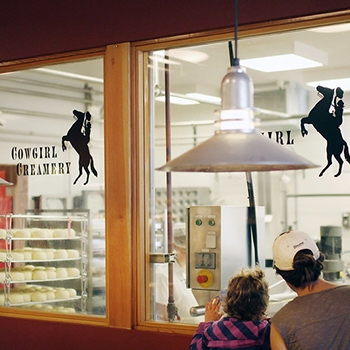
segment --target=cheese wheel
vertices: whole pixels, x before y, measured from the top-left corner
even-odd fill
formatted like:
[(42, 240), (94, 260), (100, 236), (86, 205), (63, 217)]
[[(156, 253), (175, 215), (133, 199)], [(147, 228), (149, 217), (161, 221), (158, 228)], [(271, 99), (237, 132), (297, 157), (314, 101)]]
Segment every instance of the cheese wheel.
[(42, 309), (46, 311), (52, 311), (53, 307), (50, 305), (42, 305)]
[(67, 268), (68, 277), (79, 277), (80, 275), (80, 270), (77, 268)]
[(22, 292), (21, 294), (23, 298), (23, 302), (24, 302), (26, 303), (31, 301), (31, 295), (28, 293), (24, 293)]
[(67, 229), (67, 236), (68, 238), (72, 238), (75, 237), (76, 233), (74, 229), (70, 228), (71, 229)]
[(53, 260), (54, 258), (54, 251), (56, 250), (52, 249), (46, 249), (45, 251), (47, 259), (48, 260)]
[(4, 294), (0, 294), (0, 305), (4, 305), (4, 303), (5, 299)]
[(11, 271), (10, 276), (11, 274), (11, 280), (14, 281), (24, 281), (25, 279), (24, 274), (20, 272), (15, 271)]
[(31, 294), (31, 301), (45, 301), (47, 300), (46, 295), (46, 294), (42, 292), (36, 291)]
[(65, 308), (64, 311), (68, 313), (75, 313), (76, 312), (74, 308)]
[(75, 289), (71, 288), (67, 288), (66, 290), (68, 291), (70, 299), (71, 298), (75, 298), (77, 295), (77, 293)]
[(32, 280), (32, 271), (28, 269), (23, 268), (21, 271), (23, 273), (24, 277), (25, 280), (27, 281)]
[(55, 279), (57, 278), (56, 269), (54, 268), (48, 268), (46, 269), (45, 270), (46, 274), (47, 272), (47, 278), (50, 279)]
[(55, 294), (56, 295), (56, 299), (69, 299), (69, 295), (70, 295), (68, 291), (64, 289), (58, 289)]
[(16, 252), (13, 251), (12, 254), (12, 259), (15, 261), (23, 261), (24, 259), (24, 255), (22, 253)]
[(46, 296), (46, 300), (54, 300), (56, 299), (56, 295), (54, 291), (45, 291), (44, 293)]
[(47, 260), (47, 256), (45, 252), (43, 251), (33, 251), (32, 256), (32, 260)]
[(19, 293), (10, 293), (9, 295), (10, 303), (13, 304), (20, 304), (24, 302), (24, 300), (23, 296)]
[(32, 252), (27, 250), (21, 250), (21, 254), (23, 254), (24, 260), (32, 260)]
[(54, 258), (57, 259), (66, 259), (68, 258), (68, 254), (66, 250), (64, 249), (57, 249), (54, 253)]
[(56, 278), (66, 278), (68, 277), (68, 273), (66, 268), (56, 268)]
[(32, 265), (28, 264), (30, 265), (25, 265), (24, 268), (25, 270), (29, 270), (32, 271), (36, 268), (34, 267), (36, 266)]
[(6, 229), (0, 229), (0, 239), (2, 239), (6, 238)]
[(31, 234), (30, 230), (26, 229), (16, 229), (18, 230), (13, 230), (13, 238), (31, 238)]
[(64, 307), (62, 306), (57, 306), (53, 308), (53, 311), (63, 312)]
[(5, 277), (5, 272), (1, 271), (0, 274), (0, 283), (4, 283)]
[(48, 231), (49, 230), (43, 229), (37, 229), (31, 232), (31, 238), (49, 238)]
[(24, 255), (21, 253), (15, 252), (11, 252), (12, 256), (12, 260), (19, 261), (23, 261), (24, 259)]
[(48, 279), (48, 275), (47, 275), (46, 271), (45, 271), (41, 269), (34, 269), (32, 273), (32, 279), (35, 280), (44, 280)]
[(64, 229), (55, 229), (54, 231), (53, 229), (52, 236), (54, 238), (67, 238), (67, 231)]
[(78, 250), (72, 249), (67, 249), (68, 258), (79, 258), (80, 255)]
[(0, 251), (0, 261), (3, 261), (1, 262), (5, 261), (6, 257), (6, 252)]

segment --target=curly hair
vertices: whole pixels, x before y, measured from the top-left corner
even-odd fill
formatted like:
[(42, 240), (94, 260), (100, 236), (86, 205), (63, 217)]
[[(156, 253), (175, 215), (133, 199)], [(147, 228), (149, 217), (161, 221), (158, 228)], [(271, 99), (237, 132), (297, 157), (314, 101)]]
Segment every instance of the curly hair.
[(276, 272), (288, 283), (297, 288), (311, 287), (312, 283), (318, 280), (319, 277), (323, 268), (324, 255), (320, 251), (320, 256), (316, 261), (314, 258), (312, 253), (310, 249), (305, 249), (299, 251), (295, 256), (293, 262), (293, 270), (289, 271), (280, 270), (275, 265)]
[(230, 317), (241, 319), (243, 321), (259, 320), (265, 317), (269, 299), (268, 290), (268, 285), (266, 281), (264, 272), (258, 266), (254, 271), (247, 268), (241, 270), (241, 272), (232, 278), (229, 282), (225, 300), (225, 304), (223, 307), (224, 312)]

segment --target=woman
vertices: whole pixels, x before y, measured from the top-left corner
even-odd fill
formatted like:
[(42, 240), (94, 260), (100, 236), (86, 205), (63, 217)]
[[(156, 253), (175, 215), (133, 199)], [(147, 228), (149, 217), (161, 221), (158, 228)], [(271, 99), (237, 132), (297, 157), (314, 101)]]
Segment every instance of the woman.
[(350, 286), (338, 285), (324, 280), (321, 276), (323, 265), (324, 255), (320, 253), (314, 240), (308, 234), (298, 231), (288, 231), (278, 236), (275, 240), (272, 248), (273, 252), (274, 266), (277, 272), (297, 294), (297, 297), (286, 305), (273, 316), (271, 330), (271, 350), (298, 349), (309, 350), (322, 349), (350, 349)]
[(264, 278), (264, 273), (259, 267), (254, 270), (245, 269), (230, 280), (225, 298), (225, 303), (223, 307), (225, 314), (223, 317), (220, 311), (221, 303), (218, 298), (213, 299), (206, 304), (205, 317), (205, 322), (200, 323), (196, 332), (192, 339), (190, 346), (190, 350), (223, 349), (243, 349), (247, 350), (258, 349), (270, 349), (270, 326), (269, 322), (266, 318), (266, 311), (268, 303), (268, 285)]

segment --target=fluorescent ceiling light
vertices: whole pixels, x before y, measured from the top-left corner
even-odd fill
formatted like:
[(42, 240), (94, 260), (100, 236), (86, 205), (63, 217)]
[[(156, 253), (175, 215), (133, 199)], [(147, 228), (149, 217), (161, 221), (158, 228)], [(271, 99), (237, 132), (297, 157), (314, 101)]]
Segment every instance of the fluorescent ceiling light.
[[(208, 59), (208, 54), (199, 51), (183, 49), (176, 49), (172, 50), (168, 50), (167, 55), (171, 58), (179, 59), (186, 62), (195, 63), (199, 63), (204, 61)], [(179, 65), (182, 63), (169, 59), (170, 58), (165, 58), (166, 52), (165, 54), (165, 50), (159, 50), (154, 52), (152, 56), (151, 55), (149, 59), (156, 60), (159, 62), (177, 65)]]
[(180, 59), (187, 62), (193, 63), (197, 63), (202, 62), (208, 59), (208, 54), (204, 53), (204, 52), (192, 50), (182, 49), (174, 49), (176, 50), (171, 50), (169, 51), (169, 55), (170, 57)]
[(345, 23), (343, 24), (333, 25), (321, 27), (313, 28), (312, 28), (308, 30), (312, 32), (323, 33), (342, 33), (340, 32), (350, 31), (350, 25), (349, 23)]
[(164, 53), (163, 51), (163, 55), (159, 54), (159, 52), (155, 52), (153, 56), (149, 56), (149, 58), (153, 61), (166, 64), (179, 65), (180, 65), (180, 63), (169, 59), (165, 58)]
[(201, 102), (206, 102), (208, 103), (221, 105), (221, 98), (219, 97), (205, 94), (197, 93), (186, 93), (186, 96), (192, 98)]
[(311, 82), (307, 83), (308, 86), (315, 87), (315, 89), (318, 85), (325, 86), (331, 88), (335, 88), (340, 87), (345, 91), (350, 91), (350, 78), (342, 78), (338, 79), (334, 79), (318, 81)]
[(99, 83), (103, 83), (103, 79), (90, 76), (83, 75), (79, 74), (61, 71), (56, 70), (52, 69), (42, 68), (38, 68), (34, 69), (34, 70), (45, 73), (55, 75), (71, 78), (80, 80), (94, 82)]
[(289, 43), (285, 43), (272, 47), (266, 47), (264, 52), (268, 52), (271, 55), (264, 57), (253, 57), (241, 60), (241, 65), (253, 69), (264, 72), (274, 72), (296, 70), (317, 67), (328, 64), (328, 54), (324, 51), (298, 41), (296, 41)]
[[(199, 102), (191, 99), (188, 99), (174, 96), (170, 96), (170, 102), (171, 104), (184, 105), (194, 105), (199, 104)], [(159, 96), (155, 98), (156, 101), (165, 102), (165, 96)]]
[(300, 56), (295, 54), (282, 54), (284, 55), (271, 56), (249, 59), (241, 60), (241, 65), (245, 67), (264, 72), (273, 72), (293, 70), (310, 68), (322, 66), (322, 64), (313, 60), (306, 58)]

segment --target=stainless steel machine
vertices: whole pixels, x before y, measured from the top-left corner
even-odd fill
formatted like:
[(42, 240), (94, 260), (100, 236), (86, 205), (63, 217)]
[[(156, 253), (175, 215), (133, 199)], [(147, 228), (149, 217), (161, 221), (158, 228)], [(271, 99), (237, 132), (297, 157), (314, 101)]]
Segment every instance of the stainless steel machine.
[[(265, 268), (265, 250), (264, 207), (256, 207), (256, 225), (258, 236), (257, 245), (255, 248), (251, 238), (248, 220), (248, 207), (221, 206), (192, 206), (188, 208), (187, 223), (187, 245), (188, 249), (187, 278), (187, 285), (192, 291), (200, 305), (205, 305), (207, 301), (214, 297), (227, 288), (228, 280), (246, 266), (250, 267), (256, 264), (254, 257), (259, 256), (259, 266)], [(256, 248), (259, 254), (254, 254)]]
[(342, 227), (338, 226), (321, 226), (320, 229), (320, 249), (325, 256), (324, 264), (323, 275), (326, 280), (333, 281), (340, 280), (344, 267), (344, 263), (341, 259), (342, 251)]

